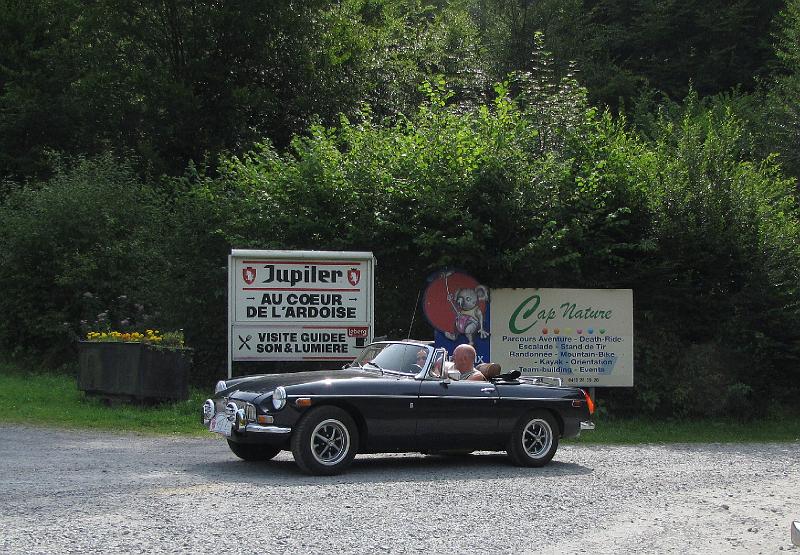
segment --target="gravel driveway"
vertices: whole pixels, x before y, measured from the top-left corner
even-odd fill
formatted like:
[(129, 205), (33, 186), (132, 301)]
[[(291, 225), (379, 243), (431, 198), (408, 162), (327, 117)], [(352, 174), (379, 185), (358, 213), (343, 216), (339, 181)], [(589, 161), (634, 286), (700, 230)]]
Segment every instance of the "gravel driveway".
[(800, 553), (789, 541), (789, 522), (800, 519), (800, 443), (756, 445), (561, 446), (552, 464), (542, 469), (522, 469), (511, 466), (503, 455), (484, 453), (458, 459), (405, 455), (358, 456), (348, 473), (331, 479), (301, 475), (287, 452), (267, 463), (245, 463), (232, 456), (224, 441), (213, 437), (194, 439), (67, 431), (0, 425), (0, 553), (216, 552), (395, 553), (426, 551), (449, 553), (567, 553), (684, 552)]

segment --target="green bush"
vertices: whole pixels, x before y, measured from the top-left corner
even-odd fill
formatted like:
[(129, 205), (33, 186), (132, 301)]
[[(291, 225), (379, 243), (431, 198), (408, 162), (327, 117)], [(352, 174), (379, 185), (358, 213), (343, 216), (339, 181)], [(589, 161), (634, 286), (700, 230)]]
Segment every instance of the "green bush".
[(4, 293), (0, 298), (0, 345), (7, 352), (22, 354), (34, 352), (45, 355), (57, 364), (74, 351), (74, 340), (89, 328), (96, 329), (123, 321), (130, 326), (157, 321), (158, 316), (149, 302), (151, 288), (163, 285), (152, 281), (162, 260), (159, 246), (164, 214), (149, 188), (143, 185), (127, 165), (107, 155), (93, 159), (78, 159), (71, 169), (58, 169), (55, 176), (47, 182), (29, 185), (11, 193), (0, 208), (0, 288)]
[(691, 96), (678, 116), (663, 117), (654, 124), (652, 141), (653, 171), (647, 184), (653, 224), (649, 234), (654, 250), (643, 262), (636, 295), (637, 377), (634, 407), (673, 414), (748, 414), (766, 410), (769, 401), (787, 402), (797, 385), (798, 344), (800, 264), (800, 227), (793, 181), (783, 178), (774, 160), (750, 161), (747, 135), (730, 110), (699, 108)]
[(753, 160), (747, 136), (731, 110), (698, 106), (691, 98), (683, 107), (650, 122), (647, 135), (634, 132), (624, 119), (589, 107), (585, 93), (573, 80), (544, 75), (516, 74), (497, 86), (495, 100), (484, 106), (458, 105), (441, 79), (421, 88), (427, 99), (414, 114), (389, 121), (376, 119), (367, 111), (334, 127), (313, 126), (281, 153), (266, 142), (244, 156), (223, 158), (215, 174), (190, 166), (182, 178), (163, 180), (158, 187), (137, 180), (126, 166), (108, 157), (80, 161), (49, 181), (11, 194), (0, 210), (1, 285), (7, 293), (0, 301), (0, 347), (45, 353), (63, 352), (83, 321), (126, 319), (130, 326), (148, 317), (162, 329), (184, 328), (187, 345), (195, 349), (195, 384), (207, 386), (225, 373), (227, 258), (230, 248), (368, 250), (376, 254), (376, 335), (430, 337), (430, 330), (419, 315), (408, 330), (426, 275), (445, 266), (461, 268), (493, 287), (633, 288), (635, 305), (635, 388), (603, 392), (604, 405), (611, 413), (644, 412), (657, 416), (754, 415), (797, 394), (800, 262), (800, 220), (793, 182), (784, 178), (773, 159)]

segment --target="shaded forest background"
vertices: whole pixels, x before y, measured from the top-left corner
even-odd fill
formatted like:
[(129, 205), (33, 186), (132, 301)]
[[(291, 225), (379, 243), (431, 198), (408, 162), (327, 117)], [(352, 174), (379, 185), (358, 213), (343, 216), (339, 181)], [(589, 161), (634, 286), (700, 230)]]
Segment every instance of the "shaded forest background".
[(800, 172), (800, 0), (382, 0), (218, 2), (0, 0), (0, 351), (55, 367), (75, 359), (75, 341), (90, 329), (183, 328), (196, 354), (194, 382), (206, 386), (225, 373), (226, 257), (231, 248), (372, 250), (378, 259), (376, 313), (377, 335), (430, 337), (432, 330), (419, 320), (408, 330), (417, 295), (431, 271), (448, 265), (467, 269), (481, 281), (499, 287), (622, 287), (635, 289), (636, 387), (604, 393), (607, 411), (684, 417), (727, 414), (750, 416), (788, 410), (800, 392), (800, 217), (797, 182)]

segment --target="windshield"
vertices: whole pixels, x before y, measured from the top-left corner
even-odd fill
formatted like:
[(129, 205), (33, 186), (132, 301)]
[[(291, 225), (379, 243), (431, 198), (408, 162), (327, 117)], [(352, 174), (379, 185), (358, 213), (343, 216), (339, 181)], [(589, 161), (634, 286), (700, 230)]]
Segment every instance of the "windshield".
[(375, 343), (367, 346), (351, 366), (361, 366), (374, 367), (384, 370), (416, 375), (425, 367), (433, 352), (432, 348), (424, 345), (405, 343)]

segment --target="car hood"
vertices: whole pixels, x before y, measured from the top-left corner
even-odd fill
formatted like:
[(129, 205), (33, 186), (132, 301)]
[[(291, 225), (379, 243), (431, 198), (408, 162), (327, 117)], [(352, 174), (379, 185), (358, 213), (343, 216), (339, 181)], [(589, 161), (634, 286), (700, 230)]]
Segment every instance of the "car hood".
[(267, 374), (248, 377), (230, 386), (218, 395), (226, 396), (236, 391), (258, 394), (270, 392), (279, 386), (288, 386), (327, 380), (337, 380), (357, 378), (371, 379), (382, 378), (381, 374), (356, 368), (354, 369), (346, 369), (300, 372), (296, 373)]

